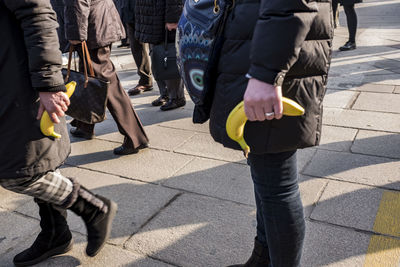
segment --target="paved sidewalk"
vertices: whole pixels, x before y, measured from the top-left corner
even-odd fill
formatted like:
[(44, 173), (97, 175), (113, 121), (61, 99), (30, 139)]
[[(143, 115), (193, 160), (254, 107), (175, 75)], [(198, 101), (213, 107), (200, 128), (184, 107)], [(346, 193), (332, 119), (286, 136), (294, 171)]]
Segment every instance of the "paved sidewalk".
[[(135, 155), (120, 157), (113, 155), (112, 149), (121, 144), (122, 139), (111, 116), (104, 122), (96, 125), (96, 139), (87, 141), (72, 138), (72, 152), (62, 172), (65, 176), (78, 178), (87, 187), (116, 201), (119, 207), (110, 241), (96, 258), (84, 256), (86, 230), (80, 219), (70, 212), (69, 220), (76, 244), (70, 253), (48, 260), (37, 266), (224, 266), (245, 261), (250, 254), (255, 233), (255, 210), (249, 169), (240, 151), (229, 150), (214, 142), (208, 132), (208, 124), (194, 125), (191, 121), (193, 106), (189, 99), (186, 106), (178, 110), (163, 112), (149, 103), (159, 95), (156, 90), (131, 98), (150, 138), (150, 148)], [(323, 133), (321, 146), (299, 151), (300, 186), (306, 215), (307, 229), (302, 266), (368, 266), (400, 266), (400, 15), (400, 0), (366, 0), (357, 6), (359, 25), (356, 50), (345, 52), (336, 51), (347, 39), (345, 16), (341, 8), (340, 26), (335, 32), (333, 59), (325, 102)], [(12, 266), (13, 256), (30, 245), (38, 233), (38, 211), (31, 198), (0, 190), (0, 266)], [(126, 89), (136, 85), (138, 79), (132, 57), (128, 49), (114, 49), (113, 59), (118, 69), (121, 80)]]

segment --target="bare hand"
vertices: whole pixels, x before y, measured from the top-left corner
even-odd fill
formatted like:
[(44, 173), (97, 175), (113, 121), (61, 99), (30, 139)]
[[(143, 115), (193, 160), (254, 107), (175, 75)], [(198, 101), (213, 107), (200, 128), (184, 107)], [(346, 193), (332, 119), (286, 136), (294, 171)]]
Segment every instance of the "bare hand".
[(65, 115), (64, 112), (67, 111), (68, 107), (70, 103), (68, 96), (63, 92), (39, 92), (40, 100), (40, 105), (36, 119), (40, 119), (45, 109), (48, 113), (51, 119), (54, 123), (59, 123), (60, 121), (58, 117), (61, 117)]
[(171, 31), (177, 29), (178, 23), (167, 23), (166, 22), (165, 27), (168, 31)]
[(83, 41), (75, 40), (69, 40), (69, 42), (73, 45), (77, 45), (81, 43)]
[[(282, 96), (281, 87), (276, 87), (270, 84), (261, 81), (254, 78), (251, 78), (248, 83), (244, 96), (244, 103), (245, 113), (249, 121), (260, 121), (276, 119), (281, 119), (283, 110), (282, 101)], [(273, 115), (265, 115), (270, 112)]]

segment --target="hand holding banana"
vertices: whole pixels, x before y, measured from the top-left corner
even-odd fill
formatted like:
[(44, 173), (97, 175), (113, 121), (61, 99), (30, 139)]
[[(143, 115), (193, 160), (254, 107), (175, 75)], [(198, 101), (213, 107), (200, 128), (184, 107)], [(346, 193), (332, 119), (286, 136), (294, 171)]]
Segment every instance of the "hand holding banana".
[(244, 97), (246, 101), (246, 112), (244, 101), (240, 102), (229, 114), (226, 124), (226, 130), (229, 137), (233, 140), (239, 143), (244, 152), (246, 159), (250, 149), (244, 139), (244, 127), (248, 117), (245, 115), (248, 114), (250, 120), (254, 121), (255, 120), (262, 121), (266, 119), (270, 120), (275, 118), (280, 119), (282, 115), (291, 116), (300, 116), (304, 114), (304, 108), (292, 100), (281, 96), (281, 90), (280, 86), (277, 87), (252, 78), (249, 81)]
[[(44, 110), (43, 112), (44, 107), (42, 103), (38, 113), (38, 117), (40, 117), (40, 129), (42, 133), (46, 136), (50, 136), (56, 138), (61, 138), (61, 135), (55, 132), (54, 131), (54, 122), (58, 123), (59, 121), (57, 117), (57, 115), (63, 115), (67, 108), (67, 105), (69, 105), (69, 101), (67, 98), (67, 104), (61, 102), (63, 106), (62, 111), (58, 110), (58, 114), (53, 114), (52, 118), (50, 118), (50, 116), (48, 112)], [(76, 82), (72, 81), (66, 85), (67, 92), (65, 94), (70, 98), (74, 91), (76, 86)], [(61, 104), (56, 104), (52, 106), (56, 106), (61, 105)]]

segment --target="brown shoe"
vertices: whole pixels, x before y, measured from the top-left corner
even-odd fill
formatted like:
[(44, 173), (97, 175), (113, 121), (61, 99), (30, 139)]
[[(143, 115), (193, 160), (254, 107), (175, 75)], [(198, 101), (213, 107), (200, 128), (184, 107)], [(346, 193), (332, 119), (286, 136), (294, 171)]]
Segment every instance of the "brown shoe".
[(153, 90), (153, 86), (146, 86), (142, 85), (139, 85), (135, 86), (135, 87), (128, 90), (128, 94), (131, 96), (140, 94), (144, 92)]

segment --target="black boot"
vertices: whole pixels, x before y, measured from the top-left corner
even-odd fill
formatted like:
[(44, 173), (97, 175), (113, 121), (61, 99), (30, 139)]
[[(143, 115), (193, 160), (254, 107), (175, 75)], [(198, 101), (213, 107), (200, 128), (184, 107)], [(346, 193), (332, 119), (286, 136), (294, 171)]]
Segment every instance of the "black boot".
[(351, 41), (346, 42), (343, 46), (342, 46), (338, 49), (341, 51), (345, 51), (352, 50), (356, 49), (356, 43)]
[(269, 254), (268, 248), (265, 247), (255, 239), (254, 246), (254, 248), (251, 256), (245, 264), (233, 265), (227, 266), (230, 267), (268, 267), (270, 263)]
[(16, 266), (28, 266), (36, 264), (52, 256), (63, 254), (71, 250), (73, 243), (72, 236), (66, 221), (67, 211), (61, 208), (57, 208), (51, 204), (37, 199), (35, 199), (39, 207), (40, 221), (40, 225), (42, 230), (30, 248), (27, 249), (15, 256), (13, 261)]
[(81, 217), (84, 221), (87, 229), (88, 239), (88, 243), (86, 249), (86, 254), (91, 257), (95, 256), (103, 247), (110, 234), (112, 222), (116, 214), (117, 208), (117, 204), (109, 199), (94, 194), (85, 188), (81, 186), (78, 192), (78, 196), (75, 202), (69, 209)]

